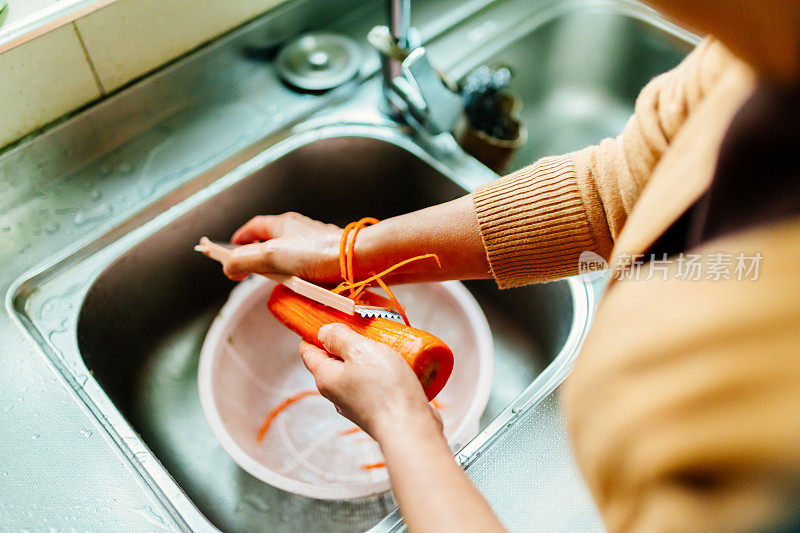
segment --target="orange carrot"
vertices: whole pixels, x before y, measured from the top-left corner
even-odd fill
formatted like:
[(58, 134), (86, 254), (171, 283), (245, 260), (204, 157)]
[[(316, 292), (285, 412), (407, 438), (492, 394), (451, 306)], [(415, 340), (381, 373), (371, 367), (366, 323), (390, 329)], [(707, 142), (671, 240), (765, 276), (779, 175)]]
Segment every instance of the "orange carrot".
[[(322, 325), (334, 322), (343, 322), (361, 334), (390, 346), (401, 354), (417, 375), (429, 400), (433, 399), (448, 380), (453, 368), (453, 354), (442, 341), (430, 334), (411, 327), (405, 311), (382, 277), (412, 262), (432, 258), (441, 266), (437, 255), (429, 254), (409, 258), (390, 267), (378, 274), (373, 274), (364, 280), (356, 282), (354, 272), (355, 241), (359, 232), (365, 227), (379, 222), (376, 218), (366, 217), (358, 221), (347, 224), (342, 233), (339, 246), (339, 260), (340, 274), (343, 280), (333, 291), (337, 293), (349, 291), (348, 297), (360, 303), (367, 303), (380, 297), (364, 289), (375, 282), (382, 288), (405, 323), (405, 327), (383, 318), (352, 317), (326, 307), (296, 294), (284, 286), (276, 286), (269, 300), (268, 308), (278, 319), (308, 342), (323, 348), (317, 337), (319, 329)], [(258, 434), (261, 441), (273, 419), (288, 405), (310, 394), (302, 393), (285, 401), (268, 416)], [(358, 427), (340, 433), (346, 435), (357, 432)]]
[(277, 416), (288, 407), (294, 403), (309, 396), (319, 395), (320, 393), (316, 390), (307, 390), (296, 394), (289, 398), (283, 401), (276, 407), (269, 412), (257, 434), (257, 441), (262, 442), (270, 426)]
[(379, 468), (383, 468), (386, 466), (384, 462), (378, 462), (374, 463), (361, 465), (361, 468), (366, 470)]
[(318, 338), (319, 329), (324, 325), (336, 322), (344, 323), (358, 333), (376, 341), (384, 343), (400, 353), (418, 377), (428, 400), (433, 399), (445, 385), (452, 371), (454, 360), (452, 352), (445, 343), (430, 333), (383, 318), (371, 318), (348, 315), (299, 295), (282, 285), (278, 285), (273, 290), (267, 305), (269, 309), (276, 318), (308, 342), (324, 349)]

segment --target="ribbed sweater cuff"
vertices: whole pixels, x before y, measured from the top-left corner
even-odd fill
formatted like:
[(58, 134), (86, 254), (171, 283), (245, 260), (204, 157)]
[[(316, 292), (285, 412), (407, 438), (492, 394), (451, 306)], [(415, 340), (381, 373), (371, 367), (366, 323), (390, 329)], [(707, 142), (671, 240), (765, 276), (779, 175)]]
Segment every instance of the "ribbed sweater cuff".
[(474, 205), (492, 273), (500, 288), (505, 288), (554, 279), (577, 274), (580, 252), (595, 249), (584, 205), (577, 186), (575, 163), (571, 155), (543, 159), (514, 173), (478, 188), (473, 194)]

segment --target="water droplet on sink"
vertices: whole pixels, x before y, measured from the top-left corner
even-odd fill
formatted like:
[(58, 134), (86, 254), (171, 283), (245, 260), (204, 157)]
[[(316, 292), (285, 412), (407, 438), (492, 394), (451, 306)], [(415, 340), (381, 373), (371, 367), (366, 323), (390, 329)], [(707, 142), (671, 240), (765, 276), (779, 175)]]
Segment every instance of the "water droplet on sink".
[(253, 493), (245, 495), (244, 499), (247, 504), (255, 510), (263, 513), (267, 513), (270, 509), (269, 505), (261, 498)]
[(52, 221), (47, 223), (44, 227), (44, 229), (47, 234), (52, 234), (56, 232), (60, 228), (60, 224), (56, 222)]
[(102, 204), (88, 211), (79, 211), (75, 216), (74, 223), (79, 226), (103, 220), (113, 213), (112, 207), (108, 204)]
[(69, 336), (66, 331), (62, 329), (63, 330), (56, 330), (52, 331), (48, 334), (48, 338), (53, 345), (56, 346), (62, 345), (62, 344)]
[(35, 440), (39, 439), (42, 436), (39, 434), (33, 434), (32, 438)]
[(147, 521), (153, 524), (158, 526), (165, 527), (166, 523), (163, 517), (159, 514), (150, 506), (145, 506), (135, 509), (138, 513), (144, 517)]
[(122, 174), (130, 174), (134, 171), (134, 167), (132, 164), (128, 163), (121, 163), (118, 168), (118, 172)]
[(112, 170), (112, 169), (111, 165), (107, 164), (105, 164), (100, 167), (99, 171), (101, 175), (106, 176), (110, 174)]
[(79, 432), (85, 437), (91, 437), (93, 434), (93, 432), (89, 429), (83, 429)]
[(97, 189), (93, 189), (90, 194), (90, 198), (94, 201), (98, 201), (102, 196), (102, 193)]

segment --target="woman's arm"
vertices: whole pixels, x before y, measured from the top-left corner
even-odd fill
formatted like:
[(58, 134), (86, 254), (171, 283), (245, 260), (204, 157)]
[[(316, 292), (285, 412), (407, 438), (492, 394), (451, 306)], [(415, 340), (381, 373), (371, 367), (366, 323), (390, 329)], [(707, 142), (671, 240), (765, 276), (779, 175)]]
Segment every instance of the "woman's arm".
[[(431, 253), (437, 254), (441, 263), (441, 269), (432, 261), (413, 263), (385, 279), (393, 282), (430, 281), (438, 280), (486, 278), (490, 276), (486, 255), (470, 194), (456, 200), (385, 220), (360, 232), (355, 245), (355, 278), (365, 278), (372, 272), (378, 272), (410, 257)], [(341, 281), (339, 270), (339, 249), (341, 229), (309, 219), (293, 212), (275, 216), (257, 216), (233, 234), (232, 243), (249, 245), (234, 250), (233, 258), (224, 265), (225, 274), (234, 279), (240, 279), (252, 272), (271, 273), (275, 272), (295, 274), (311, 281), (331, 283)]]
[[(577, 274), (579, 255), (588, 250), (608, 258), (615, 241), (652, 172), (693, 110), (702, 104), (706, 91), (733, 60), (723, 45), (708, 39), (674, 70), (653, 80), (639, 95), (635, 113), (620, 136), (575, 153), (543, 159), (457, 200), (386, 220), (360, 233), (356, 245), (356, 277), (362, 277), (415, 255), (435, 252), (443, 263), (440, 270), (429, 262), (414, 263), (391, 278), (391, 282), (494, 277), (502, 288)], [(241, 279), (251, 272), (278, 272), (295, 274), (315, 282), (340, 282), (338, 263), (340, 229), (293, 214), (255, 217), (234, 235), (233, 242), (244, 244), (265, 241), (238, 249), (224, 270), (232, 279)]]
[(504, 530), (488, 504), (463, 471), (455, 462), (442, 432), (442, 426), (430, 406), (414, 373), (400, 355), (387, 346), (363, 337), (342, 324), (331, 324), (320, 329), (319, 338), (327, 350), (322, 350), (310, 344), (301, 343), (301, 353), (306, 366), (313, 374), (320, 392), (337, 406), (338, 410), (377, 440), (383, 453), (395, 496), (410, 532), (474, 532), (489, 533)]
[[(620, 136), (570, 154), (545, 158), (510, 175), (478, 188), (473, 194), (477, 216), (493, 276), (502, 288), (549, 280), (577, 274), (581, 252), (590, 251), (609, 259), (615, 242), (654, 171), (691, 115), (702, 105), (708, 90), (735, 60), (720, 43), (707, 39), (676, 68), (652, 80), (641, 92), (637, 99), (634, 113)], [(673, 177), (678, 182), (684, 176), (677, 174)]]
[(387, 421), (389, 427), (379, 434), (379, 440), (389, 473), (395, 497), (410, 531), (438, 533), (449, 532), (474, 532), (488, 533), (505, 530), (489, 505), (465, 473), (455, 462), (439, 425), (435, 422), (419, 420)]

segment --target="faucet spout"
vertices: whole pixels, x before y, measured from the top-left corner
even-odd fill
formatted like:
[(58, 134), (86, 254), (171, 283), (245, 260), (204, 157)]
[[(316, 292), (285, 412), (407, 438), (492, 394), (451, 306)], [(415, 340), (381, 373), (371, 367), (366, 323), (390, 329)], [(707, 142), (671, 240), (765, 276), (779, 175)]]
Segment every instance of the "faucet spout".
[(387, 26), (373, 27), (368, 36), (368, 41), (381, 53), (383, 86), (383, 111), (394, 119), (405, 122), (432, 135), (452, 131), (463, 112), (463, 104), (460, 96), (432, 66), (424, 48), (420, 46), (418, 33), (410, 24), (410, 0), (386, 0)]
[(410, 45), (409, 41), (411, 9), (410, 0), (385, 0), (386, 15), (391, 36), (392, 36), (400, 49), (408, 49)]

